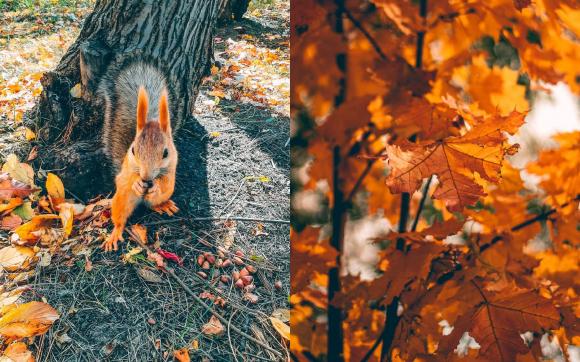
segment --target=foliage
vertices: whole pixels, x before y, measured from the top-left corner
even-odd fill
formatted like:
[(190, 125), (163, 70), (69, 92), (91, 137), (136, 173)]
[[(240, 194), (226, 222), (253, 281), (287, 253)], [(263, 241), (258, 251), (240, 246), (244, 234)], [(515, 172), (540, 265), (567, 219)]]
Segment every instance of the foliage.
[[(563, 81), (574, 93), (579, 94), (580, 10), (574, 1), (473, 0), (468, 2), (432, 0), (408, 1), (377, 0), (365, 1), (300, 0), (293, 3), (291, 96), (292, 130), (292, 324), (291, 349), (297, 360), (455, 360), (467, 355), (469, 360), (496, 361), (537, 360), (542, 358), (541, 338), (557, 340), (565, 354), (568, 346), (580, 344), (578, 325), (578, 223), (580, 134), (576, 132), (555, 136), (560, 148), (542, 152), (537, 161), (529, 163), (525, 171), (542, 179), (536, 190), (525, 186), (520, 171), (508, 161), (520, 148), (509, 141), (524, 123), (538, 89)], [(346, 226), (364, 217), (377, 217), (397, 226), (374, 241), (379, 254), (371, 268), (376, 274), (371, 278), (349, 272), (345, 266), (349, 256), (345, 254)]]

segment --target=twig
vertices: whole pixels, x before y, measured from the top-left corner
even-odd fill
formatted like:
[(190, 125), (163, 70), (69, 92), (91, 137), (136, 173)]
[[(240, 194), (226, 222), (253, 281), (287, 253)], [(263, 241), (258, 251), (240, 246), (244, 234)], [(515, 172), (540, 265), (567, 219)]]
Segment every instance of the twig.
[(224, 208), (222, 209), (223, 211), (228, 210), (231, 205), (237, 197), (239, 194), (243, 185), (245, 184), (245, 180), (243, 178), (242, 181), (239, 186), (236, 192), (232, 198)]
[(352, 14), (348, 9), (345, 9), (345, 14), (346, 16), (352, 23), (367, 39), (371, 44), (377, 53), (381, 58), (381, 59), (386, 60), (387, 58), (386, 54), (385, 54), (381, 48), (378, 43), (371, 35), (363, 26)]
[(272, 219), (267, 219), (247, 217), (225, 217), (219, 216), (221, 217), (206, 217), (192, 218), (189, 220), (196, 221), (202, 221), (225, 220), (248, 221), (250, 221), (269, 223), (290, 224), (290, 220)]
[[(188, 285), (179, 278), (171, 267), (167, 266), (165, 268), (168, 274), (191, 296), (195, 302), (218, 319), (225, 325), (229, 324), (228, 320), (226, 319), (206, 304), (190, 289)], [(229, 328), (239, 335), (270, 351), (280, 358), (283, 359), (283, 354), (255, 338), (244, 332), (234, 325), (229, 325)], [(133, 239), (137, 240), (140, 245), (141, 246), (150, 253), (155, 253), (149, 246), (144, 243), (135, 235), (132, 232), (128, 227), (124, 230), (129, 234), (133, 236)]]
[[(382, 336), (381, 361), (391, 361), (391, 355), (390, 350), (394, 340), (395, 334), (400, 318), (397, 314), (399, 299), (397, 295), (388, 306), (386, 312), (386, 318), (384, 330)], [(407, 224), (409, 213), (410, 197), (410, 193), (402, 193), (401, 200), (401, 206), (399, 222), (399, 232), (402, 233), (407, 230)], [(423, 30), (418, 32), (417, 36), (416, 49), (415, 68), (420, 70), (422, 63), (425, 32)], [(427, 0), (420, 0), (419, 9), (419, 13), (424, 23), (427, 15)], [(403, 251), (405, 243), (404, 238), (398, 238), (396, 244), (396, 249)]]
[(340, 269), (340, 255), (342, 251), (342, 243), (344, 208), (343, 195), (340, 183), (339, 171), (341, 159), (339, 146), (335, 146), (333, 153), (333, 197), (334, 203), (332, 211), (332, 227), (331, 246), (337, 250), (338, 254), (336, 265), (329, 270), (328, 299), (328, 355), (330, 361), (343, 361), (343, 355), (342, 309), (332, 304), (332, 301), (335, 295), (340, 292), (341, 287), (339, 271)]
[(424, 207), (424, 205), (428, 196), (428, 192), (433, 178), (432, 174), (428, 179), (425, 185), (419, 205), (412, 225), (411, 230), (412, 232), (416, 231), (416, 228), (420, 218), (421, 213)]

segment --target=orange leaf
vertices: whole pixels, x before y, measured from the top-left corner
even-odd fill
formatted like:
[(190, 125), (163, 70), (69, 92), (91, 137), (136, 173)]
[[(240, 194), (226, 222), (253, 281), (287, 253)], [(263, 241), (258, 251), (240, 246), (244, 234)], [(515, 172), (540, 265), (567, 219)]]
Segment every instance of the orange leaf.
[(187, 348), (181, 348), (183, 349), (176, 350), (173, 354), (176, 361), (181, 362), (190, 362), (190, 358), (189, 353)]
[(48, 304), (34, 301), (20, 305), (11, 309), (0, 318), (0, 335), (9, 338), (22, 338), (35, 336), (44, 334), (59, 317), (58, 312)]
[(34, 232), (46, 227), (51, 226), (54, 220), (59, 218), (59, 216), (54, 214), (44, 214), (35, 216), (28, 222), (18, 227), (15, 231), (22, 240), (33, 241), (38, 240), (39, 236), (34, 233)]
[(9, 345), (5, 350), (3, 356), (8, 358), (9, 361), (14, 362), (33, 362), (35, 361), (34, 357), (31, 352), (28, 348), (26, 344), (22, 342), (16, 342)]
[(463, 136), (458, 137), (454, 136), (448, 137), (441, 141), (429, 142), (422, 142), (415, 145), (405, 141), (401, 146), (387, 145), (387, 154), (392, 171), (387, 180), (387, 184), (394, 193), (406, 192), (411, 193), (420, 187), (423, 179), (436, 174), (440, 183), (433, 196), (438, 199), (444, 200), (449, 210), (454, 211), (460, 211), (466, 206), (474, 204), (480, 197), (485, 195), (481, 186), (474, 181), (476, 171), (486, 181), (497, 182), (506, 150), (504, 131), (513, 134), (523, 124), (524, 114), (513, 112), (507, 118), (495, 116), (476, 126)]

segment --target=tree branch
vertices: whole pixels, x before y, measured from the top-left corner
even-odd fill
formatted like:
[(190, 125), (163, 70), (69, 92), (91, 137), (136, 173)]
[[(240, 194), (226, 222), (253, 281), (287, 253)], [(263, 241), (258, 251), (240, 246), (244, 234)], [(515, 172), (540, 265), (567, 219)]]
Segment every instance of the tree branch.
[[(336, 265), (330, 269), (328, 274), (329, 280), (327, 296), (328, 300), (327, 311), (328, 322), (327, 327), (327, 335), (328, 339), (327, 350), (328, 360), (333, 361), (341, 362), (344, 360), (343, 351), (343, 313), (342, 308), (337, 307), (332, 304), (335, 295), (340, 292), (341, 288), (340, 272), (341, 264), (341, 258), (343, 246), (344, 222), (344, 215), (345, 209), (344, 196), (341, 187), (340, 173), (341, 161), (341, 151), (340, 146), (336, 145), (333, 150), (333, 198), (332, 221), (332, 234), (330, 242), (331, 246), (337, 250), (338, 254), (336, 261)], [(334, 105), (336, 109), (345, 101), (346, 95), (346, 80), (347, 56), (345, 52), (341, 52), (336, 55), (336, 62), (338, 67), (342, 74), (339, 80), (339, 90), (334, 100)], [(335, 0), (336, 7), (335, 16), (334, 32), (340, 35), (343, 42), (347, 41), (344, 35), (343, 22), (343, 15), (345, 11), (345, 0)]]
[(428, 178), (428, 179), (425, 185), (419, 205), (412, 225), (411, 230), (412, 232), (416, 231), (416, 228), (420, 218), (421, 213), (424, 207), (424, 205), (428, 196), (428, 192), (433, 178), (433, 175)]
[[(397, 295), (392, 301), (387, 308), (386, 313), (386, 318), (384, 330), (382, 336), (381, 361), (391, 361), (391, 355), (390, 350), (394, 340), (395, 334), (400, 318), (397, 314), (399, 299)], [(407, 224), (409, 215), (410, 193), (402, 193), (401, 198), (401, 206), (398, 231), (403, 234), (407, 229)], [(417, 35), (416, 50), (415, 68), (420, 69), (422, 64), (424, 41), (425, 31), (419, 31)], [(419, 12), (423, 22), (426, 22), (427, 10), (427, 0), (420, 0), (419, 8)], [(398, 238), (396, 244), (396, 249), (403, 251), (405, 242), (404, 238)]]
[(381, 59), (386, 60), (387, 58), (386, 54), (385, 54), (376, 40), (372, 36), (364, 27), (352, 14), (348, 9), (345, 9), (345, 15), (352, 23), (367, 39)]

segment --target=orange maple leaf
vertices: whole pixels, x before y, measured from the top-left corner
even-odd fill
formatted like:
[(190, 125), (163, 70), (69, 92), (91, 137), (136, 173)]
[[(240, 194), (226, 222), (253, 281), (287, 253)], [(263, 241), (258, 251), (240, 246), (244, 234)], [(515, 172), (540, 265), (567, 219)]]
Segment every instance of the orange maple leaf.
[(393, 193), (407, 192), (411, 193), (420, 187), (423, 179), (436, 174), (440, 184), (432, 197), (443, 200), (450, 211), (460, 211), (466, 206), (474, 204), (480, 197), (485, 195), (482, 186), (476, 183), (474, 179), (474, 173), (478, 173), (482, 179), (492, 182), (499, 181), (501, 167), (505, 154), (511, 153), (512, 149), (507, 147), (503, 131), (513, 135), (523, 123), (525, 114), (513, 111), (507, 118), (496, 115), (485, 120), (477, 125), (463, 136), (453, 136), (437, 141), (427, 141), (414, 144), (405, 141), (400, 145), (387, 145), (387, 154), (392, 171), (387, 180), (387, 184)]

